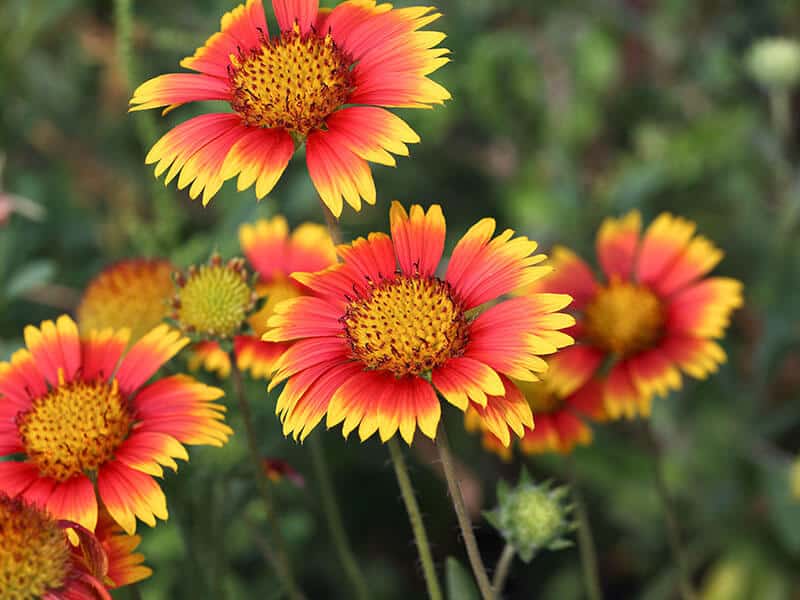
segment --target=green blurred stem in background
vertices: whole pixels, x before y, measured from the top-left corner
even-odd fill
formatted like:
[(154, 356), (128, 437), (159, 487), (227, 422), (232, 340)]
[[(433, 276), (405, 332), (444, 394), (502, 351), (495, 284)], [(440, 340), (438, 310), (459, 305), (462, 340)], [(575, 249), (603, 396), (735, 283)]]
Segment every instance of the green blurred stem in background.
[(250, 456), (253, 462), (254, 474), (259, 492), (263, 501), (267, 522), (270, 528), (273, 550), (265, 556), (270, 559), (271, 565), (286, 589), (288, 596), (293, 600), (304, 600), (304, 596), (300, 590), (292, 572), (285, 541), (281, 532), (273, 501), (263, 469), (250, 407), (245, 394), (241, 372), (238, 367), (235, 355), (230, 352), (231, 374), (235, 394), (238, 400), (241, 415), (245, 428)]
[[(139, 228), (134, 228), (131, 235), (139, 246), (149, 245), (153, 230), (155, 232), (160, 251), (169, 246), (177, 236), (183, 216), (171, 193), (157, 181), (153, 181), (152, 186), (154, 216), (152, 224), (144, 229), (145, 237), (141, 239), (136, 235)], [(114, 0), (114, 21), (117, 58), (120, 70), (129, 92), (131, 93), (139, 76), (136, 68), (132, 45), (133, 23), (133, 0)], [(152, 111), (136, 114), (134, 124), (139, 142), (147, 152), (159, 137), (159, 131)]]
[(492, 586), (497, 597), (501, 597), (504, 586), (516, 553), (515, 549), (510, 543), (506, 543), (500, 558), (497, 563), (492, 581)]
[(440, 424), (436, 439), (436, 443), (451, 498), (461, 530), (463, 540), (474, 575), (484, 600), (495, 600), (495, 594), (483, 563), (474, 533), (469, 515), (467, 512), (453, 461), (452, 454), (444, 425)]
[(387, 443), (400, 490), (408, 513), (409, 519), (414, 535), (425, 579), (430, 600), (442, 600), (443, 596), (437, 576), (427, 535), (419, 506), (416, 499), (404, 457), (401, 449), (394, 436)]
[(309, 441), (313, 466), (323, 509), (333, 542), (343, 567), (355, 593), (355, 597), (361, 600), (369, 600), (369, 588), (353, 551), (343, 523), (341, 512), (325, 455), (325, 451), (321, 436), (312, 436)]
[(571, 454), (566, 456), (566, 466), (577, 519), (579, 548), (587, 595), (590, 600), (603, 600), (603, 595), (598, 570), (596, 550), (588, 514), (576, 471), (574, 459)]
[(643, 428), (653, 456), (653, 466), (656, 489), (663, 508), (668, 541), (677, 567), (682, 600), (697, 600), (697, 594), (692, 584), (691, 573), (685, 549), (681, 537), (679, 522), (676, 515), (672, 498), (668, 489), (664, 475), (662, 453), (649, 423), (644, 423)]

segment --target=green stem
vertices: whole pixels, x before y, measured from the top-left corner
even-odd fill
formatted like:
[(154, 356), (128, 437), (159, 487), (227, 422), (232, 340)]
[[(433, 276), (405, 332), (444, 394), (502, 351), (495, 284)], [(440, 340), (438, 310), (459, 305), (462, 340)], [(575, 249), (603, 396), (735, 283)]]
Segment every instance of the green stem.
[(265, 509), (267, 522), (270, 529), (273, 548), (272, 553), (265, 553), (266, 558), (272, 558), (271, 565), (286, 589), (287, 593), (292, 600), (304, 600), (304, 597), (292, 573), (285, 541), (281, 532), (273, 502), (262, 466), (261, 455), (259, 451), (251, 410), (245, 394), (242, 376), (237, 364), (235, 355), (231, 352), (230, 356), (232, 381), (239, 404), (240, 412), (244, 423), (249, 451), (255, 473), (256, 483)]
[(682, 542), (679, 524), (675, 511), (672, 498), (669, 492), (664, 475), (662, 454), (650, 426), (646, 424), (645, 428), (653, 453), (653, 463), (656, 488), (663, 508), (668, 540), (674, 560), (677, 566), (682, 600), (696, 600), (697, 596), (691, 580), (691, 574), (684, 546)]
[(351, 583), (355, 593), (355, 597), (361, 600), (369, 600), (368, 585), (356, 559), (344, 526), (340, 508), (337, 499), (326, 458), (322, 438), (312, 435), (309, 441), (313, 466), (318, 485), (323, 508), (332, 539), (342, 565)]
[(507, 543), (498, 561), (492, 581), (492, 586), (497, 597), (501, 597), (503, 589), (516, 553), (515, 549), (511, 544)]
[(578, 522), (578, 530), (579, 550), (587, 595), (590, 600), (602, 600), (603, 596), (600, 582), (595, 544), (585, 503), (581, 490), (572, 456), (567, 457), (567, 467), (573, 501)]
[(442, 464), (452, 502), (455, 510), (470, 563), (479, 588), (484, 600), (495, 600), (495, 595), (480, 554), (470, 518), (467, 512), (455, 468), (449, 443), (444, 426), (440, 425), (436, 439), (436, 444)]
[(437, 576), (427, 535), (420, 509), (415, 496), (403, 453), (395, 438), (391, 438), (387, 443), (398, 483), (405, 504), (417, 547), (430, 600), (443, 600), (442, 591)]

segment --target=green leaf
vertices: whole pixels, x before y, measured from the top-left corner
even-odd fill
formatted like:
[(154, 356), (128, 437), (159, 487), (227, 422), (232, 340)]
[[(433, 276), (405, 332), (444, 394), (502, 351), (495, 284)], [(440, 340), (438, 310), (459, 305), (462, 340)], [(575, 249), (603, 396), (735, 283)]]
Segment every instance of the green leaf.
[(52, 279), (55, 269), (52, 261), (46, 260), (39, 260), (28, 263), (12, 275), (6, 286), (6, 295), (10, 298), (18, 297), (32, 289), (47, 283)]
[(471, 575), (461, 563), (456, 559), (449, 556), (446, 560), (446, 580), (447, 596), (448, 600), (480, 600), (479, 592)]

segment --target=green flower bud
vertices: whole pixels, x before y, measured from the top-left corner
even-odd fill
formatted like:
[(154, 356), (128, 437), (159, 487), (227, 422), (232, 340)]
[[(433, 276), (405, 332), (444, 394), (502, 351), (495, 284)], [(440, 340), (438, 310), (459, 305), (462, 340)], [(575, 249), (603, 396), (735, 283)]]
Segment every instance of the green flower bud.
[(540, 549), (556, 550), (571, 546), (572, 542), (566, 536), (577, 527), (571, 517), (573, 507), (565, 503), (569, 491), (567, 487), (553, 487), (550, 481), (539, 485), (534, 483), (524, 469), (516, 488), (512, 488), (502, 480), (498, 486), (498, 507), (484, 514), (488, 521), (499, 530), (504, 539), (512, 546), (523, 561), (529, 562)]
[(753, 78), (766, 88), (788, 90), (800, 81), (800, 43), (790, 39), (777, 37), (762, 39), (751, 46), (746, 58), (746, 65)]

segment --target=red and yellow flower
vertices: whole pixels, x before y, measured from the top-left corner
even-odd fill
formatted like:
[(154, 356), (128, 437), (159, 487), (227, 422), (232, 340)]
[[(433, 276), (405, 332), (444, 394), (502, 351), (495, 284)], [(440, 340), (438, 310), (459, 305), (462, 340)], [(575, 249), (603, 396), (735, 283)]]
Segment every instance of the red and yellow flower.
[[(573, 342), (571, 338), (559, 330), (574, 324), (573, 317), (559, 312), (571, 299), (565, 294), (535, 294), (499, 301), (506, 293), (533, 282), (551, 269), (537, 265), (546, 257), (534, 254), (537, 244), (508, 230), (493, 238), (496, 226), (493, 219), (482, 219), (457, 243), (443, 278), (436, 276), (445, 242), (445, 218), (437, 204), (425, 211), (417, 204), (408, 212), (396, 201), (390, 211), (391, 237), (378, 232), (337, 248), (343, 262), (316, 273), (294, 273), (293, 278), (307, 287), (311, 294), (283, 301), (276, 306), (263, 339), (272, 342), (295, 342), (277, 361), (270, 388), (287, 381), (275, 406), (287, 435), (303, 440), (327, 413), (327, 427), (342, 423), (345, 437), (357, 428), (362, 441), (378, 432), (383, 442), (398, 432), (410, 444), (417, 428), (433, 440), (442, 412), (436, 391), (464, 412), (470, 405), (481, 407), (494, 434), (508, 444), (510, 429), (521, 436), (525, 426), (533, 427), (530, 407), (511, 378), (531, 382), (548, 367), (541, 357)], [(488, 302), (496, 304), (481, 311)]]
[(141, 541), (140, 536), (127, 534), (121, 528), (111, 517), (106, 510), (101, 509), (98, 518), (98, 522), (94, 534), (101, 545), (108, 559), (108, 566), (104, 581), (110, 590), (142, 581), (152, 575), (152, 570), (143, 564), (144, 556), (136, 551)]
[(605, 410), (611, 418), (648, 416), (654, 394), (663, 395), (682, 386), (682, 372), (701, 380), (716, 371), (727, 356), (715, 339), (723, 337), (733, 310), (742, 305), (742, 283), (728, 277), (706, 277), (724, 256), (709, 240), (695, 233), (695, 223), (666, 213), (659, 215), (641, 235), (641, 215), (634, 211), (619, 219), (609, 218), (600, 226), (596, 242), (597, 257), (604, 276), (597, 280), (588, 265), (570, 250), (556, 247), (553, 252), (554, 275), (533, 285), (533, 290), (569, 293), (574, 299), (572, 306), (579, 314), (577, 325), (571, 332), (577, 341), (576, 345), (561, 352), (551, 366), (549, 378), (555, 390), (582, 384), (596, 374), (601, 378)]
[(166, 498), (153, 477), (163, 476), (162, 466), (177, 469), (176, 458), (189, 459), (184, 444), (223, 445), (232, 431), (224, 422), (224, 407), (214, 401), (223, 395), (222, 390), (207, 386), (181, 374), (145, 383), (189, 341), (163, 324), (153, 329), (127, 350), (129, 331), (102, 330), (80, 340), (76, 324), (66, 315), (55, 321), (44, 321), (39, 328), (28, 326), (23, 330), (27, 348), (16, 351), (9, 362), (0, 363), (0, 456), (22, 455), (25, 460), (0, 462), (0, 490), (12, 496), (18, 495), (48, 510), (52, 515), (78, 523), (93, 531), (98, 521), (98, 496), (114, 520), (128, 533), (135, 532), (137, 517), (149, 525), (167, 517)]
[[(112, 561), (105, 553), (98, 539), (87, 530), (76, 524), (66, 521), (58, 521), (42, 509), (18, 497), (14, 498), (0, 492), (0, 597), (5, 599), (82, 600), (111, 600), (108, 590), (115, 586), (107, 586), (104, 580)], [(68, 531), (74, 541), (74, 546), (68, 537)]]
[[(606, 418), (603, 402), (602, 387), (599, 381), (593, 379), (566, 393), (563, 389), (557, 391), (549, 384), (550, 378), (546, 374), (540, 382), (515, 382), (525, 397), (532, 411), (535, 424), (534, 428), (526, 427), (518, 445), (524, 454), (535, 454), (547, 452), (570, 453), (577, 445), (587, 445), (591, 443), (593, 435), (587, 420), (602, 421)], [(505, 460), (510, 460), (512, 456), (512, 448), (501, 441), (490, 430), (481, 411), (476, 408), (470, 408), (465, 416), (465, 424), (468, 430), (483, 432), (483, 446), (496, 453)], [(559, 357), (558, 353), (549, 360), (551, 366)]]
[[(255, 223), (242, 225), (239, 230), (239, 237), (242, 250), (259, 277), (255, 288), (259, 296), (266, 298), (264, 305), (247, 319), (252, 334), (235, 336), (234, 341), (234, 352), (239, 370), (248, 371), (254, 378), (268, 378), (278, 357), (288, 348), (288, 343), (261, 342), (261, 337), (267, 329), (267, 321), (280, 301), (301, 296), (309, 291), (304, 285), (289, 276), (295, 272), (312, 272), (322, 270), (336, 262), (336, 251), (327, 229), (321, 225), (310, 223), (301, 224), (290, 234), (286, 219), (280, 215), (269, 219), (261, 219)], [(207, 341), (193, 346), (189, 365), (192, 370), (201, 367), (227, 378), (231, 368), (229, 356), (216, 342)]]
[(131, 343), (136, 341), (160, 323), (169, 315), (170, 307), (169, 302), (173, 293), (172, 275), (174, 268), (169, 261), (162, 259), (130, 259), (118, 262), (106, 268), (92, 280), (86, 288), (77, 310), (77, 320), (81, 332), (87, 334), (94, 329), (98, 331), (108, 328), (116, 330), (127, 328), (131, 330)]
[(177, 177), (180, 190), (190, 185), (189, 194), (194, 200), (202, 193), (204, 205), (217, 193), (224, 181), (238, 175), (237, 186), (240, 191), (255, 185), (257, 198), (265, 197), (280, 178), (295, 150), (295, 142), (305, 142), (308, 172), (323, 201), (337, 217), (341, 214), (344, 201), (358, 211), (363, 201), (375, 203), (375, 188), (368, 161), (394, 166), (393, 154), (408, 155), (407, 144), (419, 142), (419, 137), (406, 123), (383, 107), (427, 108), (451, 98), (447, 90), (426, 77), (449, 61), (446, 49), (436, 47), (446, 36), (437, 32), (420, 29), (441, 17), (432, 7), (392, 8), (392, 4), (376, 4), (374, 0), (347, 0), (331, 10), (318, 8), (318, 0), (272, 0), (279, 31), (270, 36), (261, 0), (250, 0), (222, 16), (220, 30), (192, 55), (182, 60), (180, 65), (197, 73), (165, 74), (139, 85), (131, 100), (131, 111), (165, 107), (164, 113), (188, 101), (221, 100), (228, 102), (233, 112), (205, 114), (182, 123), (158, 140), (145, 159), (154, 164), (157, 177), (166, 171), (166, 182)]

